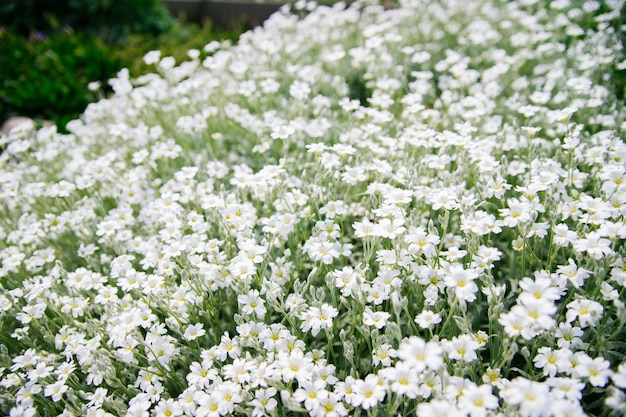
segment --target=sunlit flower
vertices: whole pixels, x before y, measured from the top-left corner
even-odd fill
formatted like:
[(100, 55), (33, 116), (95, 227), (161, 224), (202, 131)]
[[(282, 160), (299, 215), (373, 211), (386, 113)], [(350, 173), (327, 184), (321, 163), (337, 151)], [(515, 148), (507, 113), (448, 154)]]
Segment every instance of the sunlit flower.
[(581, 327), (584, 328), (590, 325), (595, 325), (601, 317), (604, 310), (601, 304), (595, 301), (586, 299), (577, 299), (566, 305), (568, 309), (566, 315), (567, 322), (572, 322), (577, 319)]

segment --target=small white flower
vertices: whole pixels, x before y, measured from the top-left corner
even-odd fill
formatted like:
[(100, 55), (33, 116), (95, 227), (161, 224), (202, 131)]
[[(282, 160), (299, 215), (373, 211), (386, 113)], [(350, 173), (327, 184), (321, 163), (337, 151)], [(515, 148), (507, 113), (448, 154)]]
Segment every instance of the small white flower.
[(587, 377), (590, 384), (596, 387), (603, 387), (607, 384), (609, 379), (613, 375), (613, 371), (610, 368), (610, 362), (601, 357), (597, 357), (597, 358), (584, 361), (577, 370), (578, 375), (585, 377)]
[(588, 327), (590, 325), (595, 325), (602, 316), (604, 309), (602, 305), (596, 301), (585, 299), (578, 299), (567, 304), (568, 309), (566, 315), (567, 322), (570, 323), (577, 319), (582, 328)]
[(206, 332), (203, 328), (203, 325), (200, 323), (196, 324), (195, 324), (187, 326), (186, 328), (183, 336), (186, 340), (191, 341), (196, 339), (206, 334)]
[(147, 52), (143, 57), (143, 60), (146, 65), (150, 65), (158, 63), (160, 59), (161, 55), (161, 51), (157, 50)]
[(267, 311), (265, 307), (265, 302), (260, 296), (259, 290), (251, 290), (247, 294), (238, 296), (238, 300), (241, 310), (244, 315), (250, 315), (254, 313), (257, 317), (263, 317)]
[(423, 329), (427, 329), (431, 328), (436, 324), (441, 323), (442, 319), (440, 315), (429, 310), (424, 310), (414, 318), (415, 323), (419, 325)]
[(382, 311), (378, 311), (374, 312), (370, 308), (366, 308), (363, 314), (363, 321), (365, 325), (370, 326), (376, 327), (377, 329), (381, 329), (385, 326), (387, 321), (392, 314)]

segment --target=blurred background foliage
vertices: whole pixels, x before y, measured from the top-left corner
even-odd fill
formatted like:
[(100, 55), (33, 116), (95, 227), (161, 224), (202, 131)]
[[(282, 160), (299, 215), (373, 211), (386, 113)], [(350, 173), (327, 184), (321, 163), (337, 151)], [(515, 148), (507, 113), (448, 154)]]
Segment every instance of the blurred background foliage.
[(165, 5), (157, 0), (3, 0), (0, 4), (0, 23), (12, 32), (26, 37), (34, 30), (45, 32), (54, 31), (59, 26), (71, 26), (74, 30), (83, 32), (89, 35), (96, 35), (108, 42), (119, 40), (128, 32), (157, 34), (165, 31), (173, 25), (174, 19), (169, 13)]
[(186, 22), (183, 16), (175, 19), (159, 0), (1, 0), (0, 5), (0, 124), (9, 117), (19, 115), (41, 120), (52, 120), (62, 130), (67, 122), (79, 116), (88, 103), (97, 99), (96, 94), (86, 87), (90, 82), (99, 81), (106, 87), (106, 81), (124, 67), (129, 68), (133, 76), (149, 71), (141, 59), (147, 51), (161, 49), (163, 56), (172, 55), (179, 61), (185, 59), (188, 49), (200, 49), (212, 40), (236, 39), (241, 31), (217, 31), (209, 21), (200, 24)]

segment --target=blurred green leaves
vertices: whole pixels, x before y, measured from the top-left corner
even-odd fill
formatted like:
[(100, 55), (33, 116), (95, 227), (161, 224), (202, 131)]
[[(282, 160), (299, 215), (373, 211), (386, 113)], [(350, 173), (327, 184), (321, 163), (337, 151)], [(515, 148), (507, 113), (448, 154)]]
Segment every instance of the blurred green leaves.
[(118, 69), (120, 62), (108, 54), (108, 47), (99, 38), (68, 30), (53, 34), (48, 38), (36, 33), (28, 38), (23, 38), (7, 30), (0, 32), (0, 114), (3, 119), (13, 114), (17, 114), (40, 118), (51, 119), (61, 126), (81, 112), (93, 97), (87, 88), (87, 84), (92, 81), (106, 79)]
[(174, 24), (174, 20), (163, 3), (157, 0), (68, 0), (64, 1), (52, 0), (3, 0), (0, 4), (0, 24), (13, 32), (22, 36), (27, 36), (34, 30), (45, 32), (54, 31), (58, 27), (69, 26), (80, 32), (99, 37), (109, 43), (120, 39), (128, 33), (148, 33), (157, 34), (167, 30)]
[(129, 68), (134, 77), (148, 70), (142, 60), (143, 55), (150, 50), (158, 49), (163, 51), (163, 56), (172, 55), (179, 61), (185, 58), (187, 50), (194, 48), (200, 49), (211, 40), (227, 38), (236, 39), (239, 33), (214, 33), (210, 24), (194, 25), (176, 21), (158, 0), (70, 0), (61, 2), (56, 0), (5, 0), (0, 3), (0, 122), (14, 115), (51, 120), (62, 130), (68, 121), (77, 117), (96, 96), (87, 87), (90, 82), (99, 81), (104, 85), (122, 68)]

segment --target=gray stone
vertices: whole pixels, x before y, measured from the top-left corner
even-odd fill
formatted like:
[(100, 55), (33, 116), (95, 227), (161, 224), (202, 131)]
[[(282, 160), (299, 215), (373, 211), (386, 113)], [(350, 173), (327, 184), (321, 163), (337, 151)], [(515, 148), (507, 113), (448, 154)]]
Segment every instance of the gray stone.
[(26, 122), (32, 122), (32, 119), (25, 117), (19, 116), (15, 116), (6, 120), (2, 126), (0, 130), (1, 133), (7, 136), (8, 136), (11, 131), (12, 130), (19, 125)]

